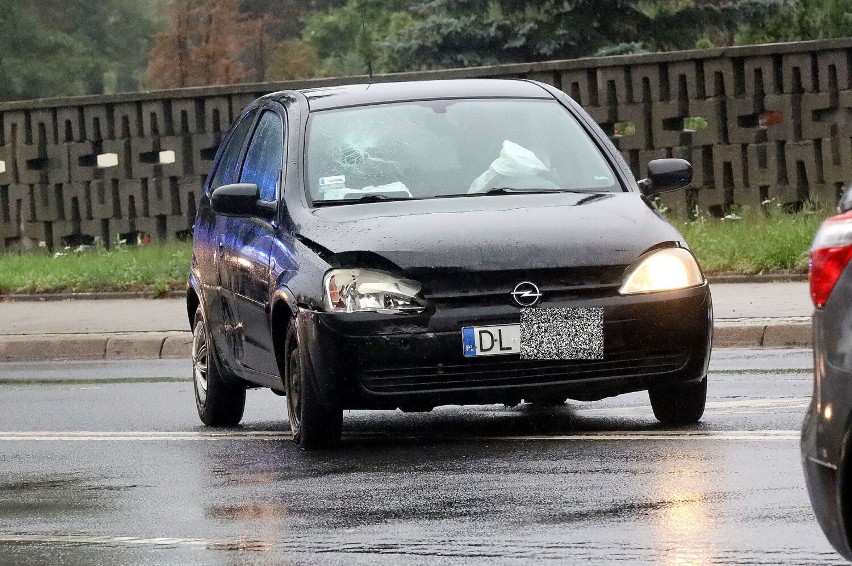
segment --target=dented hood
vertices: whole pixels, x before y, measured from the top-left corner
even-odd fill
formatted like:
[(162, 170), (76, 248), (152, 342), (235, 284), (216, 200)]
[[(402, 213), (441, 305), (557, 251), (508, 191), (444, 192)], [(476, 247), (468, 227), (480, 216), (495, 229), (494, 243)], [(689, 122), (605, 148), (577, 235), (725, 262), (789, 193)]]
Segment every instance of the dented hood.
[(663, 241), (681, 241), (679, 233), (650, 209), (637, 193), (574, 193), (501, 195), (329, 206), (302, 211), (313, 218), (295, 218), (297, 234), (335, 254), (346, 252), (374, 252), (404, 269), (429, 268), (459, 268), (467, 270), (541, 269), (574, 266), (628, 265), (649, 248)]

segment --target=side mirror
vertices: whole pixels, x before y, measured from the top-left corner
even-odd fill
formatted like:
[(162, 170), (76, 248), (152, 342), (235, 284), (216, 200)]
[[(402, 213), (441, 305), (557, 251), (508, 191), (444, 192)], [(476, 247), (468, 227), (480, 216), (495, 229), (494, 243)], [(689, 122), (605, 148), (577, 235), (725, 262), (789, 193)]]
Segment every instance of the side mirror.
[(214, 190), (211, 196), (211, 205), (215, 213), (230, 216), (259, 216), (267, 218), (272, 217), (276, 210), (274, 203), (269, 203), (260, 200), (260, 194), (258, 186), (254, 184), (239, 183), (220, 186)]
[(687, 161), (682, 159), (669, 158), (649, 161), (648, 167), (648, 177), (638, 182), (641, 192), (648, 198), (664, 192), (680, 189), (690, 185), (693, 177), (692, 165)]
[(843, 213), (852, 210), (852, 184), (848, 184), (844, 189), (843, 195), (840, 198), (838, 203), (837, 208), (838, 213)]

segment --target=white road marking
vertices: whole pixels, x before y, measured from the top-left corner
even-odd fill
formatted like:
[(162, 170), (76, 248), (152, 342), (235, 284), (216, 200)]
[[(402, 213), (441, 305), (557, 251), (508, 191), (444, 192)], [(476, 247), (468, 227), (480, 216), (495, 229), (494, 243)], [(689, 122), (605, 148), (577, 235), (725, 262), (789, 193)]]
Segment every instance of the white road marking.
[[(0, 442), (27, 441), (77, 441), (84, 442), (107, 441), (119, 442), (142, 441), (222, 441), (245, 440), (278, 441), (293, 439), (290, 431), (252, 431), (248, 430), (214, 431), (201, 430), (197, 431), (0, 431)], [(761, 430), (727, 431), (687, 430), (655, 431), (617, 431), (585, 432), (563, 435), (556, 434), (546, 435), (463, 436), (467, 440), (481, 441), (504, 440), (512, 441), (535, 440), (570, 441), (636, 440), (750, 440), (754, 441), (795, 440), (799, 438), (798, 430)], [(741, 414), (804, 410), (810, 401), (810, 397), (790, 397), (773, 399), (738, 399), (707, 402), (707, 414)], [(632, 416), (641, 415), (651, 415), (650, 405), (643, 404), (639, 406), (575, 409), (581, 415)], [(360, 432), (345, 434), (346, 438), (363, 439), (385, 438), (388, 434)], [(406, 438), (430, 437), (435, 435), (421, 435), (401, 434)]]
[(292, 434), (287, 431), (223, 431), (219, 432), (197, 431), (1, 431), (0, 436), (0, 441), (16, 441), (20, 440), (35, 441), (161, 441), (232, 440), (292, 440)]
[[(720, 430), (662, 430), (658, 431), (592, 431), (561, 435), (557, 434), (545, 435), (460, 436), (455, 438), (478, 441), (528, 441), (532, 440), (563, 441), (653, 440), (719, 440), (780, 441), (797, 440), (800, 434), (799, 430), (738, 430), (734, 431)], [(276, 441), (293, 439), (289, 432), (264, 431), (194, 432), (148, 432), (126, 431), (104, 432), (74, 431), (62, 432), (40, 431), (15, 431), (13, 432), (0, 432), (0, 441), (85, 441), (89, 442), (102, 441), (212, 441), (253, 440)], [(365, 439), (388, 438), (386, 433), (357, 433), (343, 435), (346, 439)], [(418, 436), (403, 434), (404, 438), (418, 438)]]
[[(789, 398), (765, 399), (740, 399), (721, 401), (711, 401), (706, 404), (705, 413), (742, 414), (763, 413), (784, 410), (805, 410), (810, 402), (810, 397), (787, 397)], [(593, 408), (585, 409), (581, 407), (577, 408), (578, 414), (587, 414), (619, 416), (642, 414), (653, 414), (649, 404), (635, 406), (603, 408)]]
[(601, 432), (587, 432), (564, 435), (530, 435), (508, 436), (477, 436), (464, 439), (491, 441), (504, 440), (515, 441), (526, 440), (549, 441), (600, 441), (623, 440), (677, 440), (682, 441), (691, 440), (730, 440), (753, 441), (784, 441), (799, 440), (801, 432), (797, 430), (756, 430), (734, 431), (702, 431), (623, 431)]
[(812, 398), (809, 397), (785, 397), (787, 398), (765, 399), (741, 399), (725, 401), (712, 401), (706, 403), (706, 407), (711, 409), (722, 408), (731, 408), (738, 407), (756, 408), (784, 406), (806, 407)]
[(4, 535), (0, 534), (0, 543), (26, 543), (104, 545), (138, 545), (171, 546), (180, 545), (187, 546), (207, 546), (216, 543), (210, 540), (195, 538), (145, 538), (129, 536), (109, 536), (32, 534)]

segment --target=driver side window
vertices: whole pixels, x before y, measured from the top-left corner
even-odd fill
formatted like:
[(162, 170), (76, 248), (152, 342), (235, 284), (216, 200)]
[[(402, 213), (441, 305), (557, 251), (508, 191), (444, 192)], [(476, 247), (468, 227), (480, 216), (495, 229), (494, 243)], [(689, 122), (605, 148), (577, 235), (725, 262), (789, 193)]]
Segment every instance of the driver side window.
[(256, 113), (256, 109), (242, 116), (242, 117), (228, 140), (220, 158), (213, 177), (208, 188), (210, 192), (221, 186), (229, 184), (236, 183), (239, 172), (239, 160), (243, 144), (254, 120)]
[(270, 202), (277, 199), (279, 182), (283, 159), (284, 128), (280, 118), (275, 112), (265, 111), (261, 116), (248, 148), (240, 179), (240, 183), (252, 183), (258, 185), (261, 200)]

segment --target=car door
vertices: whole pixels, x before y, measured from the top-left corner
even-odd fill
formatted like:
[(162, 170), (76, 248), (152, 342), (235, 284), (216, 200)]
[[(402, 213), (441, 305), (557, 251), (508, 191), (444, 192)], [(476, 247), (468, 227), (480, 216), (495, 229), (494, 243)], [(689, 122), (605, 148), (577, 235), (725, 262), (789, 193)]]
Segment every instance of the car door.
[(205, 201), (202, 205), (195, 237), (204, 239), (211, 252), (199, 261), (205, 264), (202, 268), (206, 285), (213, 291), (207, 299), (207, 313), (214, 340), (220, 355), (229, 366), (234, 366), (235, 358), (234, 352), (239, 348), (238, 333), (240, 329), (233, 298), (233, 271), (229, 268), (234, 230), (234, 219), (223, 215), (214, 214), (209, 204), (210, 195), (218, 187), (237, 182), (247, 139), (258, 112), (257, 109), (246, 110), (238, 120), (231, 133), (225, 140), (205, 195)]
[[(278, 372), (273, 346), (269, 312), (271, 294), (270, 289), (270, 254), (278, 220), (277, 214), (271, 217), (260, 215), (234, 219), (236, 225), (234, 247), (236, 255), (233, 266), (234, 278), (234, 294), (241, 331), (238, 335), (241, 342), (241, 364), (248, 369), (276, 376)], [(261, 200), (271, 204), (280, 202), (280, 188), (285, 149), (285, 129), (282, 109), (278, 105), (262, 110), (247, 148), (239, 182), (258, 185)]]

